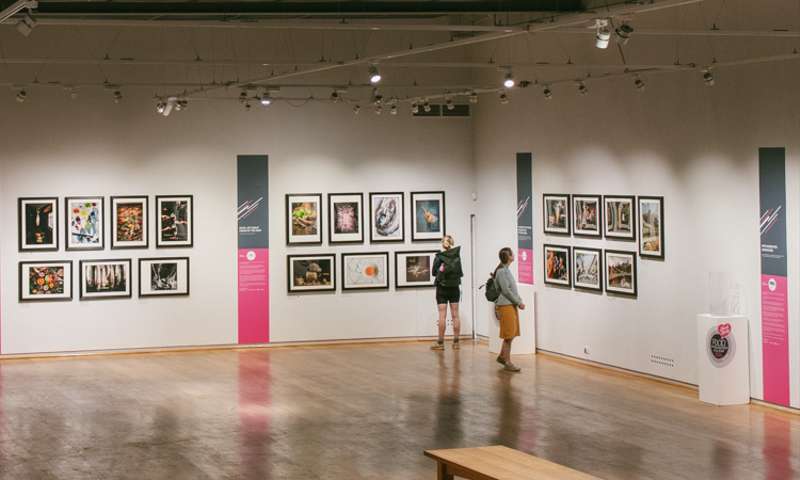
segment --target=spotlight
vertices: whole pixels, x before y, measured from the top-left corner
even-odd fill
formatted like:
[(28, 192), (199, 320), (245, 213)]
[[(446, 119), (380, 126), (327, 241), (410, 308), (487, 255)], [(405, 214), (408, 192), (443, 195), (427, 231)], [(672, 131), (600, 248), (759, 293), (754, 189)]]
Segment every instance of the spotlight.
[(611, 36), (611, 32), (609, 28), (609, 19), (596, 19), (594, 27), (596, 30), (596, 44), (595, 44), (598, 49), (604, 49), (608, 48)]
[(397, 105), (392, 105), (390, 108), (390, 112), (388, 112), (392, 115), (397, 115), (398, 113), (398, 109)]
[(411, 110), (412, 114), (418, 114), (419, 112), (419, 105), (415, 100), (411, 105)]
[(188, 100), (184, 99), (180, 99), (176, 101), (174, 101), (176, 111), (180, 111), (185, 110), (188, 106)]
[(507, 104), (509, 103), (509, 99), (507, 94), (504, 92), (502, 92), (499, 96), (499, 100), (501, 104)]
[(423, 109), (425, 113), (427, 113), (431, 112), (432, 108), (429, 102), (426, 100), (423, 104)]
[(544, 97), (548, 100), (552, 99), (553, 95), (552, 91), (549, 86), (544, 86), (543, 90), (542, 92)]
[(355, 105), (353, 108), (353, 112), (356, 116), (357, 115), (360, 113), (361, 107), (359, 105)]
[(515, 85), (515, 81), (512, 72), (509, 70), (505, 75), (503, 83), (504, 88), (513, 88)]
[(373, 104), (377, 106), (381, 106), (383, 103), (383, 96), (380, 94), (376, 92), (373, 96)]
[(477, 104), (479, 100), (478, 94), (474, 91), (472, 91), (469, 93), (468, 100), (469, 98), (469, 103), (473, 104)]
[(644, 91), (646, 86), (645, 82), (640, 78), (637, 76), (634, 81), (634, 85), (637, 90), (640, 91)]
[(634, 31), (633, 27), (626, 23), (624, 23), (615, 29), (616, 39), (617, 43), (624, 46), (629, 42), (631, 36)]
[(455, 109), (455, 106), (451, 97), (446, 97), (445, 100), (445, 105), (447, 110), (451, 111)]
[(16, 28), (19, 33), (25, 37), (27, 37), (31, 34), (37, 23), (35, 19), (29, 13), (25, 13), (23, 17), (18, 22), (16, 25)]
[(711, 87), (715, 85), (715, 80), (713, 75), (709, 68), (707, 68), (703, 70), (703, 80), (706, 86)]
[(383, 110), (383, 109), (382, 105), (379, 104), (375, 106), (374, 111), (376, 115), (381, 115)]
[(333, 103), (337, 103), (343, 100), (343, 99), (347, 92), (347, 90), (334, 90), (331, 94), (330, 99)]
[(378, 69), (375, 65), (370, 65), (369, 70), (369, 80), (371, 84), (376, 84), (380, 82), (382, 78)]
[(115, 90), (113, 93), (113, 100), (115, 104), (119, 104), (123, 98), (120, 90)]
[(248, 96), (247, 92), (243, 90), (244, 91), (241, 91), (238, 98), (239, 102), (243, 104), (247, 102), (248, 98)]
[(251, 109), (252, 108), (250, 103), (248, 102), (250, 101), (245, 101), (244, 106), (245, 110), (249, 112)]
[(582, 82), (578, 82), (578, 91), (580, 95), (587, 95), (588, 93), (588, 89), (585, 84), (585, 83), (581, 81)]
[(272, 99), (269, 93), (267, 92), (266, 92), (260, 97), (259, 102), (260, 102), (262, 106), (267, 106), (271, 105), (272, 101)]
[(16, 96), (16, 101), (19, 103), (23, 103), (26, 101), (27, 97), (27, 92), (23, 89), (19, 91), (18, 92)]

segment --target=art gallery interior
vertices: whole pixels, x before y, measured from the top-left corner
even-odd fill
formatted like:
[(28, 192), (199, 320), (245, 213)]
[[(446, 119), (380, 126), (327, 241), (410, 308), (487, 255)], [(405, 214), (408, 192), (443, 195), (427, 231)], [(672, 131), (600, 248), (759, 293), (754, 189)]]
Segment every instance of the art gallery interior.
[[(417, 479), (427, 478), (800, 479), (800, 92), (800, 3), (780, 0), (303, 1), (299, 0), (75, 2), (64, 0), (0, 0), (0, 478)], [(515, 252), (512, 273), (524, 304), (510, 357), (519, 372), (500, 365), (501, 327), (487, 284), (504, 246)], [(440, 270), (445, 234), (460, 248), (460, 348), (455, 348), (449, 311), (443, 350), (436, 350)]]

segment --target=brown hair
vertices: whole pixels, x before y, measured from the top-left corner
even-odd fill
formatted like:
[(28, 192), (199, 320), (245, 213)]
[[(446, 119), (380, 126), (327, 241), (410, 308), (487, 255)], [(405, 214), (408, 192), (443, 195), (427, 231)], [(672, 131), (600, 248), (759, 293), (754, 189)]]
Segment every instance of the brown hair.
[(500, 263), (495, 270), (495, 273), (501, 268), (507, 265), (510, 259), (513, 255), (513, 250), (509, 247), (504, 247), (499, 251), (498, 255)]
[(455, 241), (453, 237), (450, 235), (445, 235), (442, 240), (442, 244), (445, 250), (449, 250), (451, 248), (455, 245)]

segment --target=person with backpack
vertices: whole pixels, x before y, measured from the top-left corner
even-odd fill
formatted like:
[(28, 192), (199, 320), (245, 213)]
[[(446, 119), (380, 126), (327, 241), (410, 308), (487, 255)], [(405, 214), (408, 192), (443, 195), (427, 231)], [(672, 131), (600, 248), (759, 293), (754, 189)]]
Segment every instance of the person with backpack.
[(514, 260), (514, 255), (512, 249), (504, 246), (499, 252), (500, 263), (487, 281), (485, 295), (487, 299), (495, 303), (495, 313), (500, 325), (500, 337), (503, 341), (500, 353), (496, 360), (503, 365), (504, 369), (511, 372), (520, 372), (520, 368), (511, 362), (511, 347), (513, 339), (520, 335), (519, 315), (518, 310), (525, 310), (525, 305), (518, 293), (516, 281), (509, 267)]
[(449, 303), (453, 327), (453, 349), (458, 351), (460, 330), (459, 303), (461, 294), (460, 287), (463, 273), (460, 256), (460, 246), (455, 246), (454, 238), (450, 235), (444, 235), (442, 242), (443, 250), (437, 253), (433, 263), (432, 272), (435, 277), (436, 297), (438, 312), (438, 340), (431, 346), (431, 350), (444, 350), (444, 340), (446, 325), (447, 308)]

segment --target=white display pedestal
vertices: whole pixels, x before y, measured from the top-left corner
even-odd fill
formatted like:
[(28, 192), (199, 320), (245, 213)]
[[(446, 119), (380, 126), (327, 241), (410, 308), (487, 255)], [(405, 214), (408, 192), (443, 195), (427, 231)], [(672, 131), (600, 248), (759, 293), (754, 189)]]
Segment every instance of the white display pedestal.
[(699, 397), (702, 402), (718, 405), (738, 405), (750, 403), (749, 354), (749, 324), (747, 318), (740, 316), (720, 316), (700, 313), (697, 318), (698, 371)]
[[(525, 303), (526, 309), (519, 311), (520, 327), (520, 337), (515, 338), (512, 344), (511, 355), (526, 354), (532, 354), (536, 352), (535, 309), (535, 297), (532, 285), (526, 285), (518, 284), (518, 290), (521, 298), (530, 301)], [(485, 315), (489, 315), (489, 352), (499, 354), (502, 342), (499, 338), (499, 322), (495, 316), (494, 305), (488, 302), (484, 301), (485, 307)]]

